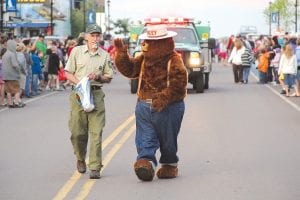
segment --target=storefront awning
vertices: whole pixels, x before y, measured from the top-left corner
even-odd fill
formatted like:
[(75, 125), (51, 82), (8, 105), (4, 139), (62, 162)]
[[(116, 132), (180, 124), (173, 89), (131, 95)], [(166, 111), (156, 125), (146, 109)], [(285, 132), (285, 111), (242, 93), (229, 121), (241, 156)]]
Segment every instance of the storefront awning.
[(17, 28), (21, 27), (26, 28), (45, 28), (49, 27), (50, 23), (6, 23), (5, 26), (7, 28)]

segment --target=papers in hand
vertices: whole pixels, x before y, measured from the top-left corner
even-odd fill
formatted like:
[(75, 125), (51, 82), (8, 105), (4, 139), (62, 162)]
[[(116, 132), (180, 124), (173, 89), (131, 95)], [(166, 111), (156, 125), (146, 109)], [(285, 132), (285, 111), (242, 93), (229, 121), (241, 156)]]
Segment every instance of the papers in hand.
[(76, 85), (74, 90), (79, 97), (80, 99), (81, 105), (83, 108), (85, 112), (90, 112), (95, 108), (93, 98), (90, 87), (90, 82), (88, 78), (89, 77), (85, 77)]

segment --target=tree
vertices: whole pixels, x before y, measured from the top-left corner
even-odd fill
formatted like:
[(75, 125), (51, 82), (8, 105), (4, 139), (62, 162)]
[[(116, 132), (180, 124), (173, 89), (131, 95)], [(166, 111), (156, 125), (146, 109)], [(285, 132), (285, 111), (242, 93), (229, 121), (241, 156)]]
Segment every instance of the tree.
[(127, 18), (123, 19), (118, 19), (114, 22), (113, 22), (115, 30), (116, 28), (115, 34), (124, 34), (125, 39), (126, 38), (129, 32), (129, 19)]
[(295, 0), (274, 0), (276, 1), (272, 2), (271, 6), (267, 5), (269, 6), (263, 12), (266, 19), (266, 22), (269, 23), (271, 13), (278, 12), (279, 14), (279, 23), (278, 23), (280, 27), (277, 28), (282, 28), (286, 31), (290, 31), (293, 26), (294, 20), (294, 18)]
[(83, 12), (80, 10), (76, 9), (75, 8), (72, 12), (71, 20), (72, 32), (71, 34), (75, 37), (77, 37), (83, 30), (84, 25), (83, 18), (84, 18), (83, 16)]

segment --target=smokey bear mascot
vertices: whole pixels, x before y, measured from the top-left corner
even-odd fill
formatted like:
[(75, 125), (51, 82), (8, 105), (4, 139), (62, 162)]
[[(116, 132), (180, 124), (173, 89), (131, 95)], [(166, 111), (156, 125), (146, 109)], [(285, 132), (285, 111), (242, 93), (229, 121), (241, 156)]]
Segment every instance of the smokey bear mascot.
[(178, 173), (177, 139), (180, 129), (185, 109), (184, 99), (187, 92), (186, 88), (187, 84), (187, 72), (180, 55), (175, 52), (174, 48), (175, 46), (173, 37), (178, 34), (172, 31), (167, 31), (166, 25), (149, 25), (146, 32), (140, 35), (141, 47), (141, 54), (135, 58), (130, 57), (127, 51), (127, 47), (123, 43), (121, 39), (115, 39), (114, 44), (116, 51), (115, 64), (121, 74), (131, 79), (138, 79), (138, 90), (137, 92), (138, 98), (135, 110), (136, 120), (136, 136), (135, 140), (137, 152), (137, 159), (134, 165), (135, 172), (138, 178), (143, 181), (152, 181), (155, 174), (155, 169), (158, 163), (155, 155), (157, 149), (160, 149), (161, 156), (159, 160), (160, 166), (156, 174), (158, 178), (162, 179), (173, 178), (177, 177)]

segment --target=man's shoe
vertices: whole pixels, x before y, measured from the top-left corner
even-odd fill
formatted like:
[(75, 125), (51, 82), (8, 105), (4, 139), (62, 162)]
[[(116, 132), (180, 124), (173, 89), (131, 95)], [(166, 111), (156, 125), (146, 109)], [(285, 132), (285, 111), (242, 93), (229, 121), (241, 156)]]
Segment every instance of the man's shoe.
[(77, 160), (77, 169), (79, 173), (85, 173), (86, 171), (86, 165), (85, 161), (83, 161)]
[(91, 170), (90, 175), (90, 179), (100, 179), (100, 170)]

